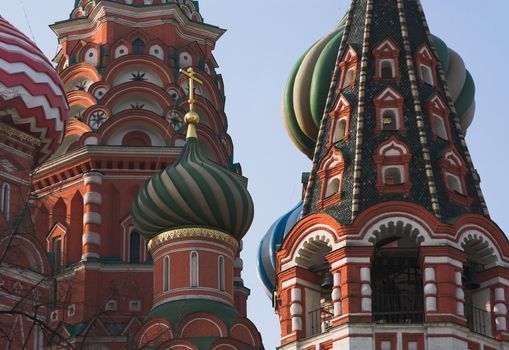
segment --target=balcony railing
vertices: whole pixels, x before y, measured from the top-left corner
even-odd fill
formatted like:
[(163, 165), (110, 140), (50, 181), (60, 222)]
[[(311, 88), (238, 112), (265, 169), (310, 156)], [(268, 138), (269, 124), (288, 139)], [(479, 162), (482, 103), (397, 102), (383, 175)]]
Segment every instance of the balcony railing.
[(491, 319), (489, 312), (479, 308), (475, 307), (472, 305), (465, 304), (465, 316), (467, 320), (467, 325), (469, 329), (473, 332), (486, 336), (490, 336), (489, 332), (488, 323)]
[(309, 312), (310, 328), (310, 332), (309, 336), (317, 335), (326, 331), (332, 327), (332, 319), (334, 315), (333, 305), (327, 304), (316, 310)]
[(397, 294), (382, 294), (373, 296), (373, 320), (377, 323), (423, 323), (424, 319), (423, 297), (422, 295), (406, 293), (401, 293)]

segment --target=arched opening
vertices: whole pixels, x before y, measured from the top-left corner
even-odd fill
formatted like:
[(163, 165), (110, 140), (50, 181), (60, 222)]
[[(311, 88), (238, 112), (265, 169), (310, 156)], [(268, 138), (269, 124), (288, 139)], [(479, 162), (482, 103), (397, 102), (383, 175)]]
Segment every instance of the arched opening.
[(352, 84), (355, 78), (355, 68), (349, 68), (345, 75), (345, 79), (342, 87), (345, 88)]
[(447, 186), (448, 190), (454, 192), (461, 194), (463, 194), (463, 191), (462, 187), (461, 182), (458, 176), (448, 173), (446, 174)]
[(448, 137), (446, 127), (443, 118), (437, 115), (433, 115), (432, 118), (432, 127), (437, 137), (438, 137), (444, 140), (448, 140)]
[(380, 65), (381, 78), (384, 79), (393, 79), (394, 77), (394, 71), (393, 67), (394, 65), (394, 61), (390, 60), (382, 60), (380, 64), (381, 66)]
[(190, 253), (190, 286), (193, 287), (198, 287), (199, 285), (199, 260), (198, 253), (194, 251)]
[(297, 258), (295, 259), (298, 264), (312, 273), (309, 279), (305, 280), (308, 284), (305, 291), (306, 303), (306, 308), (303, 312), (306, 322), (306, 335), (310, 336), (325, 332), (332, 326), (332, 320), (334, 317), (334, 309), (332, 295), (334, 284), (330, 263), (327, 261), (326, 256), (332, 249), (328, 241), (324, 241), (322, 237), (315, 237), (304, 242), (301, 249), (299, 249)]
[(131, 44), (132, 46), (132, 50), (133, 54), (144, 54), (146, 49), (146, 45), (144, 41), (142, 39), (138, 38), (134, 40), (133, 40)]
[(490, 288), (481, 288), (479, 277), (484, 271), (495, 266), (498, 260), (495, 249), (492, 245), (490, 241), (479, 232), (472, 232), (464, 238), (462, 245), (467, 258), (463, 266), (463, 271), (461, 281), (464, 293), (464, 313), (467, 320), (467, 325), (471, 331), (488, 336), (492, 336), (491, 310), (493, 309)]
[(150, 136), (143, 132), (139, 131), (133, 131), (129, 132), (124, 136), (122, 140), (122, 145), (124, 146), (137, 147), (151, 146), (151, 141)]
[(332, 196), (340, 191), (340, 178), (338, 177), (336, 177), (328, 181), (327, 187), (326, 189), (325, 198), (331, 197)]
[(391, 167), (386, 167), (384, 170), (383, 174), (384, 184), (389, 185), (399, 185), (404, 183), (404, 180), (401, 167), (393, 166)]
[(399, 129), (397, 111), (394, 109), (387, 109), (383, 111), (382, 116), (382, 129), (385, 131), (395, 131)]
[(410, 225), (405, 225), (401, 221), (382, 226), (374, 232), (375, 253), (371, 272), (372, 294), (372, 311), (374, 321), (378, 323), (422, 323), (424, 319), (424, 308), (423, 281), (422, 272), (418, 261), (420, 240), (419, 232)]
[(53, 245), (52, 250), (54, 258), (54, 270), (56, 271), (60, 271), (62, 264), (62, 239), (59, 237), (53, 240)]
[(165, 256), (164, 258), (163, 265), (163, 290), (164, 292), (168, 292), (170, 288), (170, 260), (169, 256)]
[(335, 143), (339, 141), (344, 139), (346, 136), (346, 125), (347, 123), (346, 118), (342, 118), (344, 119), (341, 119), (336, 123), (334, 133), (333, 139), (333, 143)]
[(9, 221), (10, 211), (10, 186), (7, 184), (3, 184), (2, 189), (2, 194), (1, 211), (4, 217), (7, 222)]
[(141, 245), (140, 243), (141, 241), (139, 233), (136, 231), (132, 231), (130, 235), (129, 254), (129, 263), (134, 264), (139, 264), (140, 262), (140, 255), (141, 257), (140, 250)]
[(218, 289), (221, 291), (225, 291), (225, 265), (224, 258), (221, 254), (218, 259)]
[(423, 81), (427, 84), (434, 86), (434, 81), (432, 71), (430, 67), (426, 65), (422, 64), (420, 66), (421, 77)]

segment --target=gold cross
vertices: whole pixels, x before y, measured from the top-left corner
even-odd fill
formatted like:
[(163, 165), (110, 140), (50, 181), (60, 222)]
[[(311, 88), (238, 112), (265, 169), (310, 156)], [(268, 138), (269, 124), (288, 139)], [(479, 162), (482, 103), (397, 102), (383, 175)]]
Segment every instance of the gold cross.
[(191, 67), (186, 70), (182, 69), (180, 69), (180, 73), (184, 74), (185, 75), (189, 78), (189, 96), (188, 100), (190, 111), (194, 111), (194, 105), (195, 101), (194, 94), (194, 84), (195, 82), (201, 85), (203, 85), (202, 81), (195, 76), (197, 76), (193, 69)]

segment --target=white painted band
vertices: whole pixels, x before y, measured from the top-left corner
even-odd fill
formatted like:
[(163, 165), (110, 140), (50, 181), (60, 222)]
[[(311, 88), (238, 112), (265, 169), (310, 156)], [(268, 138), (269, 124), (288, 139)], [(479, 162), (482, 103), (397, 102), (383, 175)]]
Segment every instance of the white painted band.
[(98, 233), (92, 232), (87, 233), (83, 234), (82, 239), (82, 244), (84, 245), (89, 244), (100, 245), (101, 243), (101, 237)]
[(95, 253), (86, 253), (82, 255), (82, 259), (93, 258), (100, 258), (99, 254)]
[(102, 219), (101, 214), (95, 212), (91, 212), (83, 215), (83, 220), (85, 225), (88, 224), (96, 224), (100, 225), (102, 223)]
[(93, 184), (102, 185), (103, 179), (103, 174), (96, 172), (90, 172), (83, 175), (84, 183), (86, 185)]
[(348, 263), (353, 264), (351, 263), (364, 264), (370, 264), (370, 258), (368, 257), (348, 257), (337, 261), (332, 264), (330, 268), (335, 269), (345, 265)]
[(435, 264), (449, 264), (457, 267), (463, 269), (463, 263), (459, 261), (446, 256), (438, 257), (433, 256), (429, 256), (424, 258), (424, 263)]
[(101, 205), (102, 203), (102, 194), (98, 192), (89, 192), (84, 195), (84, 203), (85, 205), (90, 204), (94, 204)]

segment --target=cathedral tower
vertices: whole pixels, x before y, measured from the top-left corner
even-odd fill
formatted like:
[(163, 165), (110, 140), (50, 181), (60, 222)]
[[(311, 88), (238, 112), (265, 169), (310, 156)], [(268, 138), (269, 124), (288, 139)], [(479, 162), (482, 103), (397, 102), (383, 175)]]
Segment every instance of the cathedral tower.
[[(70, 110), (63, 142), (48, 155), (49, 159), (38, 167), (33, 179), (38, 235), (49, 253), (57, 285), (54, 308), (48, 317), (51, 326), (77, 344), (102, 344), (110, 349), (124, 349), (132, 346), (136, 332), (148, 314), (166, 299), (152, 299), (160, 286), (152, 277), (162, 267), (159, 250), (147, 250), (148, 236), (159, 232), (140, 232), (134, 225), (131, 214), (133, 200), (145, 181), (176, 162), (187, 144), (184, 114), (189, 108), (190, 85), (187, 75), (180, 71), (192, 68), (194, 77), (201, 82), (194, 87), (193, 108), (202, 121), (194, 129), (200, 140), (201, 156), (222, 171), (237, 179), (238, 190), (246, 191), (247, 179), (242, 177), (240, 165), (233, 162), (233, 143), (227, 132), (227, 119), (224, 111), (225, 97), (221, 75), (216, 72), (217, 64), (212, 54), (216, 41), (224, 34), (224, 29), (204, 23), (197, 0), (111, 1), (77, 0), (69, 19), (51, 25), (58, 37), (60, 49), (54, 60), (63, 83)], [(245, 316), (248, 290), (242, 283), (238, 242), (231, 238), (223, 249), (224, 268), (235, 272), (235, 278), (225, 272), (224, 289), (213, 292), (220, 305), (228, 304), (228, 315)], [(192, 212), (186, 217), (189, 225), (204, 223)], [(245, 233), (244, 228), (233, 225), (231, 234)], [(183, 208), (173, 208), (180, 215), (190, 209), (182, 202)], [(258, 347), (260, 342), (256, 329), (250, 325), (254, 338)], [(249, 214), (246, 210), (244, 219), (248, 228)], [(243, 332), (243, 326), (238, 326), (233, 332)], [(204, 269), (202, 276), (210, 274)]]
[(473, 81), (459, 56), (429, 31), (419, 0), (353, 0), (349, 11), (336, 30), (316, 43), (298, 62), (291, 74), (284, 97), (284, 116), (290, 136), (298, 148), (313, 159), (311, 173), (304, 177), (305, 193), (302, 204), (276, 222), (261, 243), (259, 273), (280, 317), (282, 349), (495, 349), (508, 337), (506, 302), (509, 288), (504, 279), (508, 271), (509, 247), (506, 235), (491, 221), (480, 187), (480, 180), (469, 153), (464, 137), (475, 110)]

